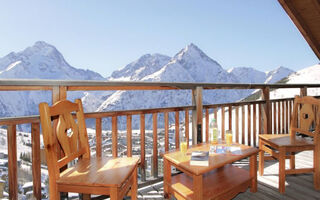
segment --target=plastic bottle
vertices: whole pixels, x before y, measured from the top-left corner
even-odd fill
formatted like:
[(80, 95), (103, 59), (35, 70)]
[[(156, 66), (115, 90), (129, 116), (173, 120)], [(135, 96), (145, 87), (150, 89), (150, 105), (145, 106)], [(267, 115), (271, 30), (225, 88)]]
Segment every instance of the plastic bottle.
[(214, 143), (218, 143), (218, 138), (219, 134), (218, 127), (216, 120), (216, 119), (213, 118), (210, 124), (210, 142), (216, 144)]

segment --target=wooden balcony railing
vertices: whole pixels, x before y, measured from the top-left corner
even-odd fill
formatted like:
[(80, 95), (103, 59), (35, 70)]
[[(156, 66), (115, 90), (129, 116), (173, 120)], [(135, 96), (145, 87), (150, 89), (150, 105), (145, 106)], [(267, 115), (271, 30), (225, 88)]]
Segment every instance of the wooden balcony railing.
[[(140, 173), (141, 181), (148, 181), (146, 178), (146, 168), (151, 165), (153, 178), (159, 178), (159, 159), (158, 139), (159, 135), (158, 116), (163, 113), (164, 127), (160, 128), (164, 130), (164, 151), (179, 147), (180, 123), (184, 122), (184, 131), (188, 142), (192, 138), (192, 145), (196, 141), (198, 125), (202, 126), (203, 136), (202, 141), (207, 142), (209, 138), (209, 116), (211, 112), (218, 121), (222, 139), (224, 139), (224, 134), (227, 129), (233, 130), (234, 136), (234, 141), (239, 143), (257, 146), (258, 134), (264, 133), (268, 133), (272, 134), (279, 133), (283, 134), (288, 132), (289, 123), (292, 110), (293, 98), (270, 100), (269, 95), (270, 89), (283, 88), (300, 88), (300, 95), (306, 95), (307, 88), (316, 87), (320, 87), (320, 84), (296, 84), (292, 85), (280, 84), (265, 85), (261, 84), (216, 84), (194, 83), (172, 83), (118, 82), (74, 81), (47, 81), (8, 80), (4, 81), (0, 81), (0, 91), (14, 91), (47, 90), (52, 91), (52, 102), (67, 98), (67, 91), (102, 90), (177, 90), (182, 89), (187, 90), (192, 90), (193, 105), (189, 106), (132, 110), (86, 113), (85, 116), (88, 119), (95, 119), (95, 144), (96, 156), (103, 156), (102, 119), (111, 118), (111, 127), (112, 148), (111, 153), (113, 157), (119, 156), (118, 149), (118, 117), (126, 116), (126, 129), (127, 156), (133, 156), (132, 121), (133, 116), (139, 116), (140, 120), (140, 136), (139, 140), (141, 164), (140, 165)], [(17, 135), (16, 126), (22, 124), (31, 124), (32, 152), (32, 168), (33, 190), (34, 195), (37, 199), (41, 199), (41, 176), (40, 153), (40, 129), (39, 116), (26, 116), (22, 117), (8, 117), (0, 119), (0, 126), (7, 126), (9, 193), (10, 199), (17, 199), (18, 189), (17, 164)], [(202, 105), (202, 89), (261, 89), (263, 100), (220, 104)], [(152, 115), (152, 164), (146, 163), (146, 131), (145, 116), (150, 114)], [(174, 112), (174, 125), (175, 129), (174, 136), (174, 146), (169, 141), (170, 131), (169, 114)], [(185, 116), (184, 120), (180, 122), (180, 117), (181, 113)], [(192, 124), (191, 131), (188, 125)]]

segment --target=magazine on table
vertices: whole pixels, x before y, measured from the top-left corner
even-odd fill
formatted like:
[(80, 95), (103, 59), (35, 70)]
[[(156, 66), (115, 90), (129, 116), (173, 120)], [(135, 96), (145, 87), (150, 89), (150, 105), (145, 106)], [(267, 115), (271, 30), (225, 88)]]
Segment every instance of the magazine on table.
[(209, 166), (209, 152), (207, 151), (193, 151), (191, 154), (191, 156), (190, 165), (201, 166)]

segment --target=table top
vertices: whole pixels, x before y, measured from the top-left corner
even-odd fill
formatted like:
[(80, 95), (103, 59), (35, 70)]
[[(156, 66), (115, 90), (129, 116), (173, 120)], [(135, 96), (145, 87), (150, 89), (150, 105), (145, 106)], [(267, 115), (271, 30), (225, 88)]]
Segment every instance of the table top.
[(245, 145), (234, 143), (230, 147), (240, 147), (241, 150), (240, 153), (234, 154), (230, 152), (224, 153), (215, 153), (209, 155), (209, 166), (198, 166), (190, 165), (191, 152), (196, 151), (209, 151), (210, 146), (226, 146), (226, 144), (220, 143), (218, 144), (203, 143), (196, 145), (189, 148), (186, 153), (182, 153), (179, 149), (167, 152), (166, 152), (163, 157), (183, 171), (188, 172), (195, 175), (200, 175), (215, 169), (242, 159), (258, 153), (259, 151), (257, 148)]
[(299, 137), (300, 136), (295, 136), (293, 140), (289, 134), (277, 134), (279, 135), (271, 134), (262, 134), (258, 136), (260, 137), (259, 138), (270, 142), (274, 144), (279, 147), (284, 146), (290, 147), (291, 146), (295, 147), (296, 146), (313, 146), (314, 144), (312, 140), (308, 140), (307, 138)]

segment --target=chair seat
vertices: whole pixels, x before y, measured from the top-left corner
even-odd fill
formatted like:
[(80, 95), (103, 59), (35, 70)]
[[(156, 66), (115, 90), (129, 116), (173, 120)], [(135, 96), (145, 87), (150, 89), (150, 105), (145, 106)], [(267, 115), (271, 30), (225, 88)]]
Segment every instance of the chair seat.
[(295, 136), (295, 139), (291, 139), (290, 135), (286, 134), (280, 134), (276, 135), (270, 134), (262, 134), (258, 136), (260, 137), (259, 138), (270, 144), (273, 144), (277, 146), (278, 147), (284, 147), (304, 146), (308, 146), (313, 147), (314, 145), (313, 141), (309, 140), (308, 139), (308, 138), (303, 137)]
[(139, 158), (132, 157), (114, 158), (101, 157), (101, 158), (82, 159), (77, 162), (75, 166), (69, 168), (62, 172), (59, 179), (57, 180), (57, 184), (69, 185), (90, 186), (98, 186), (117, 187), (121, 187), (122, 185), (132, 173), (137, 166), (139, 161)]

